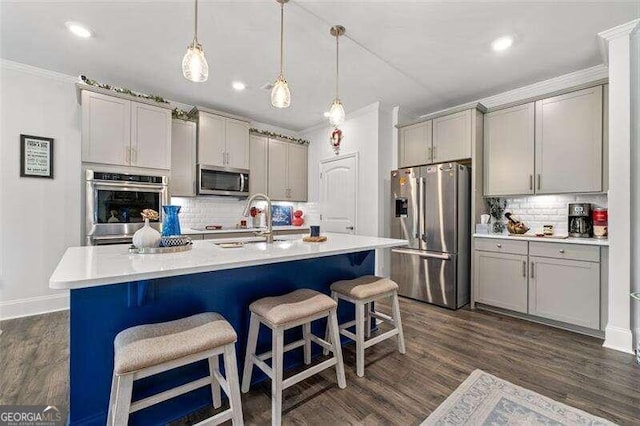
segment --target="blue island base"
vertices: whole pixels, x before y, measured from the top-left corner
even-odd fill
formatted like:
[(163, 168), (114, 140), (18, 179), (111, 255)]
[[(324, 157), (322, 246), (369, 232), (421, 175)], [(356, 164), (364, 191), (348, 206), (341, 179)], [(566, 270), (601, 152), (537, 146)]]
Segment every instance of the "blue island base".
[[(204, 312), (219, 312), (229, 321), (238, 334), (236, 349), (240, 372), (242, 371), (249, 321), (248, 305), (262, 297), (279, 295), (301, 288), (309, 288), (328, 294), (331, 283), (341, 279), (350, 279), (374, 273), (375, 251), (362, 252), (204, 273), (70, 290), (70, 407), (69, 424), (74, 425), (104, 425), (106, 421), (113, 365), (113, 341), (117, 333), (131, 326), (168, 321)], [(205, 387), (132, 414), (129, 421), (130, 425), (160, 425), (180, 418), (201, 408), (212, 404), (210, 388)], [(207, 361), (203, 361), (134, 382), (133, 399), (137, 400), (208, 375)], [(284, 359), (285, 369), (302, 364), (302, 349), (287, 352)], [(271, 350), (271, 335), (267, 328), (261, 327), (257, 352)], [(354, 320), (354, 308), (349, 304), (340, 304), (338, 314), (339, 323)], [(321, 319), (313, 324), (313, 334), (324, 336), (326, 321)], [(301, 330), (292, 329), (285, 336), (285, 343), (301, 337)], [(267, 377), (258, 369), (254, 369), (253, 383), (261, 381)], [(322, 351), (317, 345), (312, 345), (316, 356)]]

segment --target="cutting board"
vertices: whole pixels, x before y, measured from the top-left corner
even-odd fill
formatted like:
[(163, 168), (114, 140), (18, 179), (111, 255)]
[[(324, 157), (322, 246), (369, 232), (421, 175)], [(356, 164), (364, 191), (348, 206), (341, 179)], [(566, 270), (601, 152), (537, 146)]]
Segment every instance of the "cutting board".
[(304, 243), (305, 242), (324, 242), (328, 239), (327, 238), (326, 236), (321, 236), (315, 237), (307, 236), (303, 238)]

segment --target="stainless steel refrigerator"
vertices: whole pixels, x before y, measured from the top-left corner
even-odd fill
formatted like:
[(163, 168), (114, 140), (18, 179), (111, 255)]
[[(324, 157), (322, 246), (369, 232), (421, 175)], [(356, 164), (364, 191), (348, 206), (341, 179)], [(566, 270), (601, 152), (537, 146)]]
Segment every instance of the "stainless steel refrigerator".
[(469, 302), (470, 284), (470, 169), (458, 163), (443, 163), (426, 166), (401, 169), (391, 172), (391, 237), (405, 239), (410, 243), (406, 247), (391, 249), (391, 278), (398, 283), (400, 295), (456, 310)]

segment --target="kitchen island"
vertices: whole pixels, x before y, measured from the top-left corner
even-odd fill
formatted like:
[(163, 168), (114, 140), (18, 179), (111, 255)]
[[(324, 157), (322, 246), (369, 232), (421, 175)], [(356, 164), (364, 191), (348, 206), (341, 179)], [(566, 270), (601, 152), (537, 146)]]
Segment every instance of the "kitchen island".
[[(278, 295), (300, 288), (308, 288), (327, 293), (332, 282), (374, 273), (375, 250), (406, 245), (404, 240), (327, 233), (328, 241), (321, 243), (305, 243), (300, 239), (284, 241), (249, 243), (240, 248), (222, 248), (211, 241), (195, 241), (192, 251), (177, 253), (148, 255), (130, 254), (127, 245), (74, 247), (68, 249), (50, 279), (50, 288), (70, 290), (70, 424), (105, 424), (106, 420), (113, 363), (113, 340), (117, 333), (131, 326), (172, 320), (202, 312), (213, 311), (221, 313), (235, 329), (238, 335), (236, 347), (239, 361), (243, 359), (248, 329), (249, 304), (262, 297)], [(132, 414), (130, 424), (164, 424), (212, 403), (209, 389), (205, 387)], [(141, 380), (134, 387), (133, 399), (139, 399), (207, 375), (207, 362), (200, 362)], [(353, 307), (342, 303), (338, 312), (340, 323), (354, 319)], [(285, 368), (302, 363), (301, 351), (293, 351), (285, 355)], [(264, 331), (258, 344), (258, 350), (269, 350), (270, 334)], [(314, 324), (314, 334), (323, 335), (325, 324), (319, 321)], [(265, 376), (255, 374), (254, 381), (264, 380)]]

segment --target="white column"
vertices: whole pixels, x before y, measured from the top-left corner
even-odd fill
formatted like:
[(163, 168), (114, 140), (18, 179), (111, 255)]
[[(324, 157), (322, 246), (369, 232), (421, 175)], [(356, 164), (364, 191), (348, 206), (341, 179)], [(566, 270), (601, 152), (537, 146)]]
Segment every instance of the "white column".
[(640, 19), (599, 33), (609, 67), (609, 192), (608, 196), (609, 218), (609, 263), (608, 321), (605, 331), (605, 347), (633, 354), (633, 338), (631, 330), (631, 300), (629, 295), (631, 287), (631, 194), (631, 75), (632, 71), (631, 48), (631, 36), (640, 23)]

